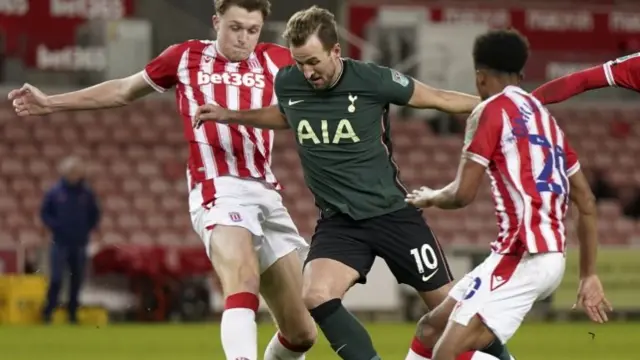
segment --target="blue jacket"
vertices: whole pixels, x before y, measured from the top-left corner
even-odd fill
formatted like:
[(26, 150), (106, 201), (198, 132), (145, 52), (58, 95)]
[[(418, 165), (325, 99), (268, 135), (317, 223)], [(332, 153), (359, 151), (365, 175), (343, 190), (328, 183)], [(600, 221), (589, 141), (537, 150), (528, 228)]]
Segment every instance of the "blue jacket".
[(91, 231), (96, 227), (99, 221), (100, 213), (96, 199), (89, 187), (82, 182), (76, 185), (72, 185), (61, 179), (57, 184), (52, 187), (46, 194), (41, 209), (41, 217), (43, 222), (52, 232), (54, 242), (61, 245), (78, 246), (83, 246), (87, 245)]

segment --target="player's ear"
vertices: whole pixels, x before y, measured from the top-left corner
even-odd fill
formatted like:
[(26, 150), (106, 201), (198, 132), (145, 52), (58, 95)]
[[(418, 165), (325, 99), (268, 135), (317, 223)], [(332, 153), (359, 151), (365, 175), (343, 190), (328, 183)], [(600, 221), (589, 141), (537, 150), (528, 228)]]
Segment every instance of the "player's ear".
[(340, 57), (341, 55), (341, 48), (339, 43), (336, 43), (331, 50), (331, 53), (337, 57)]
[(218, 32), (219, 34), (220, 22), (220, 17), (216, 15), (213, 15), (212, 17), (212, 21), (213, 27), (217, 34)]
[(476, 69), (476, 75), (477, 83), (480, 85), (484, 85), (487, 83), (488, 79), (488, 74), (486, 70), (482, 69), (478, 69), (477, 71)]

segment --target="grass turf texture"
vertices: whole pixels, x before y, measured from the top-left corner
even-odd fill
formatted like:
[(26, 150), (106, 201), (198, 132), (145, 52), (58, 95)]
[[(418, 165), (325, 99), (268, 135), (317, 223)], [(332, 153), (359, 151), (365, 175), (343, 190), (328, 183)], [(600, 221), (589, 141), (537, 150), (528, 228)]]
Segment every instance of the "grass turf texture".
[[(162, 325), (113, 325), (102, 327), (74, 327), (63, 325), (28, 327), (0, 327), (0, 358), (15, 360), (138, 360), (142, 359), (165, 360), (197, 360), (224, 359), (220, 341), (218, 325)], [(561, 360), (576, 359), (585, 360), (608, 359), (624, 360), (639, 359), (638, 351), (635, 346), (640, 338), (640, 323), (614, 323), (603, 325), (579, 323), (555, 324), (527, 323), (509, 343), (509, 348), (518, 360)], [(367, 325), (378, 351), (383, 359), (403, 360), (413, 332), (413, 325), (376, 323)], [(308, 360), (336, 359), (323, 336), (308, 355)], [(259, 325), (260, 348), (262, 352), (275, 330), (271, 325)], [(597, 334), (593, 340), (589, 332)]]

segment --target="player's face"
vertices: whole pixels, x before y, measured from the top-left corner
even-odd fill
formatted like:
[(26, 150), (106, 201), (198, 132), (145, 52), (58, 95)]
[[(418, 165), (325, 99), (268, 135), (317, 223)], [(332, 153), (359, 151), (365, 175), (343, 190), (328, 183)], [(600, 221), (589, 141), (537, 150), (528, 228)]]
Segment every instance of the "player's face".
[(302, 47), (290, 47), (292, 55), (296, 62), (298, 67), (303, 73), (308, 82), (316, 89), (324, 89), (330, 87), (335, 79), (336, 73), (339, 66), (341, 51), (339, 44), (335, 44), (328, 52), (318, 37), (313, 34)]
[(219, 16), (215, 15), (213, 18), (214, 29), (216, 30), (219, 49), (228, 60), (235, 61), (241, 61), (247, 59), (254, 50), (259, 38), (262, 27), (264, 23), (263, 14), (259, 11), (254, 11), (250, 12), (243, 8), (236, 6), (232, 6), (223, 15)]
[(490, 79), (486, 70), (480, 69), (476, 69), (476, 86), (478, 94), (482, 100), (484, 100), (490, 97), (489, 91), (487, 85)]

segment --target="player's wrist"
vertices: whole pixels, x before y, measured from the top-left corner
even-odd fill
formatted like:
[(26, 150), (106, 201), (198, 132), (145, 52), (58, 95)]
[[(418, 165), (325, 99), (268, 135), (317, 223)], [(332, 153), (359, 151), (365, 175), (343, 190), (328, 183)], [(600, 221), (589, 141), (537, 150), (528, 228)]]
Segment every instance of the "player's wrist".
[(589, 268), (582, 270), (581, 268), (579, 276), (581, 280), (587, 279), (593, 277), (597, 277), (595, 266), (593, 266)]
[(227, 122), (235, 122), (241, 120), (241, 112), (227, 109), (222, 109), (221, 114), (219, 121), (220, 120)]
[(63, 111), (67, 110), (66, 106), (63, 100), (64, 99), (57, 95), (53, 95), (51, 96), (45, 96), (42, 102), (41, 106), (46, 113), (52, 113), (56, 111)]

